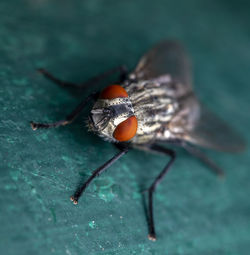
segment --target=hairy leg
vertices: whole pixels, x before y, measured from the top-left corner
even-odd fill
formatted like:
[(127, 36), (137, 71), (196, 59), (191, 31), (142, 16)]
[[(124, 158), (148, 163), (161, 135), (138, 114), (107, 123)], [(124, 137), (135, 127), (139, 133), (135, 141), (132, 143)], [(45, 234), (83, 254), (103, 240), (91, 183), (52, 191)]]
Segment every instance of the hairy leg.
[(128, 71), (127, 73), (127, 68), (124, 66), (118, 66), (114, 68), (113, 68), (102, 73), (90, 79), (85, 82), (78, 84), (62, 80), (56, 77), (45, 69), (41, 68), (38, 69), (38, 71), (42, 74), (48, 79), (52, 81), (58, 85), (62, 87), (72, 88), (77, 89), (84, 89), (86, 88), (94, 85), (106, 78), (116, 73), (119, 73), (120, 75), (120, 82), (123, 82), (127, 77)]
[(80, 188), (77, 189), (73, 196), (71, 196), (71, 200), (72, 200), (74, 204), (77, 204), (79, 199), (80, 198), (82, 194), (91, 182), (97, 177), (114, 163), (121, 157), (127, 153), (128, 151), (128, 147), (120, 147), (120, 152), (118, 153), (106, 162), (101, 166), (94, 170), (92, 174), (87, 180), (87, 181), (82, 184)]
[(149, 233), (148, 238), (153, 241), (157, 240), (156, 239), (155, 227), (154, 223), (153, 210), (153, 194), (157, 186), (162, 180), (172, 165), (176, 157), (176, 153), (173, 150), (162, 147), (158, 145), (152, 145), (150, 148), (151, 151), (158, 152), (162, 153), (169, 156), (170, 158), (169, 162), (167, 164), (164, 168), (156, 178), (149, 188), (147, 189), (148, 193), (148, 203), (149, 209), (148, 207), (149, 217)]
[(90, 95), (77, 106), (70, 114), (66, 116), (66, 118), (53, 123), (38, 123), (31, 121), (30, 123), (33, 130), (44, 128), (53, 128), (66, 125), (71, 123), (79, 114), (90, 100), (92, 100), (96, 99), (99, 93), (94, 93)]

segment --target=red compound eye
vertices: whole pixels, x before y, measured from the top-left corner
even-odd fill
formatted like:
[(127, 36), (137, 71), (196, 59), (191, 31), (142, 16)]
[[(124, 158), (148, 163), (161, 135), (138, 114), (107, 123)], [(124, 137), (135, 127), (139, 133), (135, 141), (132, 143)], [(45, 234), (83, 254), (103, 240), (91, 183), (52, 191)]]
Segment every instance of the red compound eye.
[(127, 119), (119, 124), (116, 128), (113, 134), (113, 137), (117, 140), (121, 142), (130, 140), (130, 139), (134, 137), (137, 131), (137, 127), (138, 125), (137, 118), (134, 116), (132, 116)]
[(119, 85), (111, 85), (107, 87), (101, 92), (100, 97), (102, 99), (112, 99), (122, 97), (128, 97), (128, 95), (125, 89)]

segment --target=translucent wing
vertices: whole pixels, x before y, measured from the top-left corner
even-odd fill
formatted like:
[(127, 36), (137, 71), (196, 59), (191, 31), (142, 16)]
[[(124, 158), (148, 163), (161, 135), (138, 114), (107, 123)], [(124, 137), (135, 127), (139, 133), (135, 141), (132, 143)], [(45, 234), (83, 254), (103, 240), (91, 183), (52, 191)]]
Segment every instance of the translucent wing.
[(246, 146), (245, 142), (242, 137), (222, 120), (210, 111), (205, 107), (201, 105), (200, 108), (200, 116), (194, 125), (193, 129), (190, 130), (187, 135), (185, 140), (186, 140), (194, 144), (213, 149), (221, 151), (230, 152), (239, 152), (244, 150)]
[(191, 66), (188, 55), (183, 47), (178, 42), (172, 41), (163, 41), (157, 45), (142, 57), (133, 74), (137, 79), (144, 80), (154, 79), (168, 74), (174, 82), (179, 85), (175, 88), (182, 92), (175, 95), (181, 95), (181, 99), (177, 97), (182, 108), (176, 115), (168, 126), (168, 127), (173, 129), (177, 139), (184, 140), (196, 145), (226, 152), (235, 152), (242, 151), (245, 147), (245, 143), (241, 136), (226, 124), (225, 122), (208, 110), (198, 102), (195, 96), (192, 92), (192, 87)]
[(170, 75), (171, 79), (185, 86), (187, 90), (191, 90), (192, 84), (190, 63), (186, 52), (182, 46), (178, 42), (172, 41), (164, 41), (158, 44), (142, 57), (137, 66), (133, 74), (139, 79), (147, 80), (156, 78), (163, 75)]

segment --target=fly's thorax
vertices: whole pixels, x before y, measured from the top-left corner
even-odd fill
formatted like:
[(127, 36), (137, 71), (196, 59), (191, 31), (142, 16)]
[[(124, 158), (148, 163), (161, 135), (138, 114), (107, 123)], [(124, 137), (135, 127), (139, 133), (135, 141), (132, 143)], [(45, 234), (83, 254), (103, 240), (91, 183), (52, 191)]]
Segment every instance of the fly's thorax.
[(108, 99), (98, 99), (95, 103), (93, 107), (89, 116), (89, 120), (88, 125), (90, 130), (93, 131), (106, 140), (113, 142), (118, 142), (114, 137), (114, 132), (118, 126), (120, 124), (128, 119), (134, 115), (134, 110), (131, 101), (129, 97), (120, 98)]
[(172, 118), (178, 109), (178, 102), (167, 93), (170, 92), (170, 80), (167, 80), (166, 83), (160, 82), (157, 80), (150, 80), (148, 81), (142, 81), (130, 84), (124, 87), (130, 96), (131, 102), (133, 106), (135, 116), (137, 117), (138, 123), (138, 127), (136, 135), (131, 141), (132, 143), (137, 144), (142, 144), (149, 143), (153, 141), (158, 138), (158, 136), (162, 134), (162, 130), (166, 128), (167, 124)]

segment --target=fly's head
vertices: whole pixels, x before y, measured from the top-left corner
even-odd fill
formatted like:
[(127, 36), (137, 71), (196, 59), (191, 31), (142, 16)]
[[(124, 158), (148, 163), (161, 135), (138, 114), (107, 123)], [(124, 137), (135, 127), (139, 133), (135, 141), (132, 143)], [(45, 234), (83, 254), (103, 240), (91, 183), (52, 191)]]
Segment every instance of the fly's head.
[(134, 110), (132, 104), (128, 95), (125, 89), (119, 85), (110, 85), (103, 90), (94, 105), (90, 113), (88, 123), (89, 129), (105, 139), (111, 142), (126, 142), (133, 138), (136, 134), (138, 125), (136, 116), (134, 114)]

